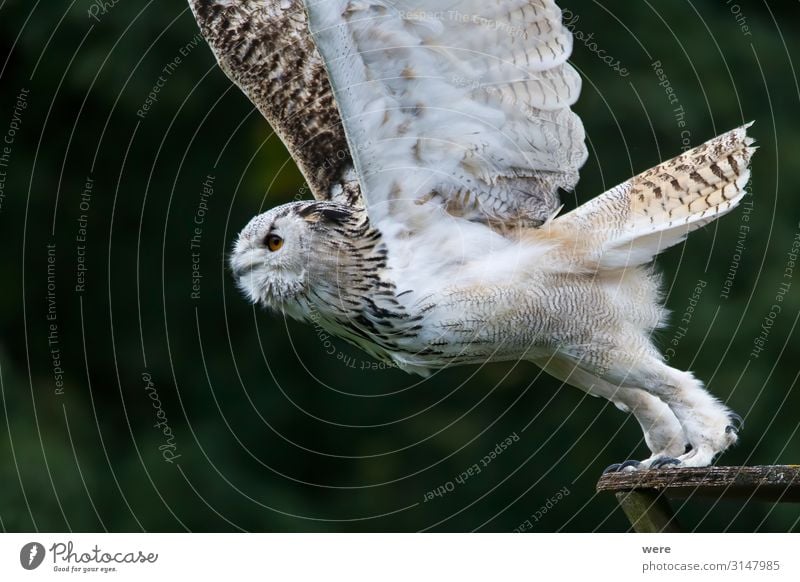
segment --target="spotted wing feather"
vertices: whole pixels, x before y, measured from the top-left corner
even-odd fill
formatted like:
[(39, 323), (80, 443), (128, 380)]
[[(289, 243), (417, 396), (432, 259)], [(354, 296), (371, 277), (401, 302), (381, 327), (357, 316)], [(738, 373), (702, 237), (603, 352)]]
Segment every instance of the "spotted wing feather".
[(736, 207), (745, 194), (750, 175), (749, 162), (756, 148), (752, 147), (753, 139), (746, 135), (749, 124), (728, 132), (628, 180), (569, 213), (555, 219), (548, 226), (552, 233), (564, 239), (571, 238), (584, 261), (607, 268), (631, 266), (646, 263), (663, 250), (680, 242), (691, 232), (722, 216)]
[(359, 201), (360, 189), (352, 171), (352, 160), (328, 79), (322, 60), (309, 34), (305, 10), (301, 0), (188, 0), (203, 35), (211, 47), (222, 69), (242, 90), (256, 106), (286, 145), (317, 199), (330, 199), (355, 204)]

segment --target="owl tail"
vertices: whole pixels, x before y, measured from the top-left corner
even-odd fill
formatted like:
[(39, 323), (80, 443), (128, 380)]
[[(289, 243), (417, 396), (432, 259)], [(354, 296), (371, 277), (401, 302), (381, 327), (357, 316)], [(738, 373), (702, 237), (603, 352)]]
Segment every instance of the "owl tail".
[(660, 252), (684, 240), (688, 234), (734, 209), (744, 196), (750, 175), (749, 164), (756, 147), (752, 147), (753, 139), (746, 135), (751, 123), (730, 131), (626, 181), (570, 212), (553, 220), (547, 225), (557, 237), (580, 241), (581, 249), (576, 249), (584, 263), (595, 268), (616, 269), (648, 263)]

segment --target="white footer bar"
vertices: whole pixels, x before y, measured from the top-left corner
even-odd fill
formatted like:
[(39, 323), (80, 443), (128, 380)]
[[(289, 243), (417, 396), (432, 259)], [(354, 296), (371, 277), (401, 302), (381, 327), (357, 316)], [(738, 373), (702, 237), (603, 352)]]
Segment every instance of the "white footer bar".
[(682, 534), (660, 535), (613, 534), (150, 534), (29, 534), (0, 534), (0, 580), (165, 580), (175, 577), (191, 580), (273, 580), (371, 582), (420, 582), (429, 580), (484, 581), (550, 580), (569, 579), (626, 581), (631, 580), (750, 580), (767, 581), (800, 580), (800, 537), (795, 534)]

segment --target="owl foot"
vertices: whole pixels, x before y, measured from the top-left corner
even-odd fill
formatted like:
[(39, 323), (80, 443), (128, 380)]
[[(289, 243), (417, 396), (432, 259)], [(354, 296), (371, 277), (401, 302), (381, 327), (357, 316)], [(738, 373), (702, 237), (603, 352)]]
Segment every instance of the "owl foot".
[[(686, 467), (705, 467), (710, 465), (715, 457), (724, 450), (727, 446), (721, 449), (714, 446), (710, 446), (707, 442), (695, 447), (687, 444), (685, 453), (676, 457), (662, 454), (658, 455), (653, 455), (651, 458), (641, 462), (636, 465), (623, 463), (618, 466), (626, 465), (636, 470), (651, 469), (679, 468)], [(738, 423), (738, 427), (730, 425), (725, 429), (725, 435), (729, 440), (729, 444), (735, 442), (741, 423)], [(615, 466), (613, 465), (606, 470), (611, 473), (610, 469)]]
[(732, 424), (727, 425), (725, 430), (727, 434), (734, 433), (738, 434), (744, 427), (744, 420), (738, 413), (730, 412), (729, 415), (729, 420)]
[(739, 433), (743, 427), (743, 420), (740, 415), (724, 409), (717, 411), (707, 409), (693, 418), (689, 417), (686, 433), (688, 439), (692, 444), (692, 449), (677, 457), (678, 462), (677, 467), (704, 467), (710, 465), (717, 456), (732, 446), (737, 442)]
[(622, 463), (616, 463), (609, 466), (603, 471), (603, 474), (619, 472), (664, 468), (673, 465), (680, 466), (682, 461), (678, 458), (662, 454), (657, 456), (655, 455), (643, 461), (629, 460)]
[(665, 456), (663, 456), (653, 460), (650, 464), (649, 468), (654, 469), (665, 468), (672, 465), (676, 466), (680, 466), (681, 462), (678, 458)]
[(619, 472), (623, 472), (627, 470), (636, 470), (640, 468), (642, 464), (640, 461), (634, 460), (627, 460), (621, 463), (616, 463), (609, 466), (604, 469), (603, 474)]

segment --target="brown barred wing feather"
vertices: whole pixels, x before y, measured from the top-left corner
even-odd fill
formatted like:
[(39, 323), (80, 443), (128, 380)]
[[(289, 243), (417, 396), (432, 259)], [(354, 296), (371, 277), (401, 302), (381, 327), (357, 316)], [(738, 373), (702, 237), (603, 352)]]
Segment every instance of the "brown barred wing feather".
[(330, 199), (359, 205), (360, 189), (352, 171), (352, 160), (325, 67), (308, 31), (305, 10), (301, 0), (188, 0), (203, 35), (211, 47), (223, 71), (238, 85), (264, 116), (287, 147), (307, 181), (315, 197), (322, 200)]

